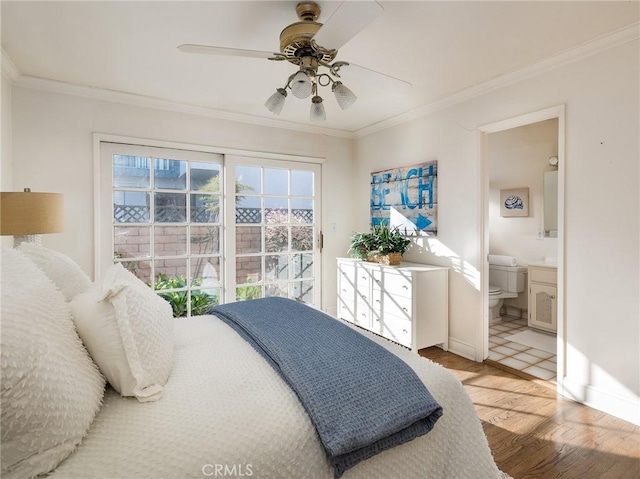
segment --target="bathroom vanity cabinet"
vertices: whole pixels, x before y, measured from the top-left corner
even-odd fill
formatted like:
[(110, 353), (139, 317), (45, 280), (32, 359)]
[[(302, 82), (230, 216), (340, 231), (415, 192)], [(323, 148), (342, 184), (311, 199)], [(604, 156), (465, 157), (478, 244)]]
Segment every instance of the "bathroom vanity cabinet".
[(537, 264), (528, 266), (528, 285), (529, 289), (528, 310), (529, 314), (528, 323), (530, 327), (552, 332), (557, 332), (557, 266)]
[(347, 258), (339, 258), (337, 264), (338, 268), (337, 289), (337, 305), (338, 317), (403, 345), (415, 351), (419, 349), (439, 344), (444, 350), (448, 350), (448, 268), (414, 263), (403, 262), (397, 266), (389, 266)]

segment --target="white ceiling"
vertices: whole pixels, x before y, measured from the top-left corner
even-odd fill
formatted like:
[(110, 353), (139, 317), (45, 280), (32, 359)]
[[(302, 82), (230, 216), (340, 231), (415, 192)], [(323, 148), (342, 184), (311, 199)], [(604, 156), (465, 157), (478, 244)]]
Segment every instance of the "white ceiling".
[[(278, 52), (280, 30), (297, 20), (294, 1), (106, 2), (59, 2), (1, 1), (2, 49), (23, 78), (35, 77), (80, 86), (139, 95), (251, 118), (274, 118), (262, 105), (275, 89), (283, 86), (296, 67), (285, 62), (180, 53), (176, 48), (179, 44), (190, 43)], [(327, 121), (321, 126), (352, 133), (530, 66), (563, 52), (638, 22), (640, 5), (637, 1), (603, 2), (543, 1), (524, 2), (380, 1), (385, 11), (339, 51), (338, 58), (409, 81), (415, 86), (407, 92), (399, 93), (377, 90), (367, 83), (347, 84), (359, 97), (353, 108), (341, 112), (329, 90), (324, 90)], [(309, 126), (309, 100), (299, 100), (289, 95), (279, 120)], [(325, 21), (340, 3), (319, 1), (322, 11), (319, 21)]]

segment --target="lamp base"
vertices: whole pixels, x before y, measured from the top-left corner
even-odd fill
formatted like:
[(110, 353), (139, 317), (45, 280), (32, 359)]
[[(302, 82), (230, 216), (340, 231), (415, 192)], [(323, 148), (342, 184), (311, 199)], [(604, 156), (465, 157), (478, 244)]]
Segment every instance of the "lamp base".
[(42, 247), (42, 234), (35, 234), (33, 235), (14, 235), (14, 248), (17, 248), (21, 243), (25, 242), (35, 244)]

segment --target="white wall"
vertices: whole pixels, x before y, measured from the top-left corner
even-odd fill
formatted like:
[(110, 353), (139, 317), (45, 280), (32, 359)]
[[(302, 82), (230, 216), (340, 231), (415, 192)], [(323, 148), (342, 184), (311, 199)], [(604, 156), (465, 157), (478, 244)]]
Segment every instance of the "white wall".
[(94, 217), (93, 212), (94, 191), (93, 152), (93, 133), (100, 133), (192, 144), (284, 154), (327, 158), (323, 166), (323, 224), (325, 235), (323, 258), (323, 308), (335, 312), (336, 294), (336, 274), (335, 257), (344, 255), (348, 245), (351, 217), (347, 195), (352, 168), (352, 141), (348, 140), (239, 123), (197, 116), (72, 96), (13, 86), (13, 185), (18, 188), (29, 186), (32, 191), (64, 192), (66, 224), (65, 233), (43, 236), (43, 245), (60, 251), (75, 259), (89, 275), (93, 274), (94, 255), (93, 238)]
[[(1, 116), (0, 120), (1, 126), (1, 132), (0, 141), (1, 145), (0, 152), (0, 191), (6, 192), (13, 191), (12, 174), (12, 162), (11, 155), (12, 147), (11, 112), (11, 85), (4, 75), (0, 75), (1, 81), (1, 97), (0, 102)], [(13, 244), (13, 238), (9, 236), (2, 236), (0, 245), (10, 248)]]
[(567, 394), (627, 420), (639, 423), (640, 369), (640, 260), (639, 141), (639, 46), (636, 40), (431, 114), (357, 140), (354, 173), (356, 213), (354, 229), (366, 229), (369, 221), (369, 176), (371, 171), (437, 159), (439, 168), (438, 217), (438, 238), (431, 241), (422, 240), (408, 255), (407, 259), (451, 266), (450, 285), (450, 346), (461, 354), (474, 355), (482, 323), (479, 272), (482, 268), (480, 253), (481, 233), (480, 218), (481, 198), (479, 126), (564, 104), (566, 108), (565, 232), (565, 338), (567, 345), (566, 370), (563, 380)]
[[(537, 239), (537, 232), (543, 230), (543, 217), (544, 209), (543, 182), (544, 172), (554, 170), (548, 163), (549, 156), (558, 156), (558, 119), (552, 119), (488, 135), (489, 185), (489, 250), (491, 254), (509, 255), (517, 257), (520, 264), (557, 257), (557, 238)], [(500, 217), (500, 190), (529, 187), (529, 217)]]

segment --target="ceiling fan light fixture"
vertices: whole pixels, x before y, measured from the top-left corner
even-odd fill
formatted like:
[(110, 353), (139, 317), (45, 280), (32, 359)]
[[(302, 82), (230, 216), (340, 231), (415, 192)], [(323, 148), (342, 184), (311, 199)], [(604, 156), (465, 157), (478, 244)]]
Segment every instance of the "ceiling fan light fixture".
[(358, 97), (348, 88), (339, 81), (335, 81), (332, 86), (332, 90), (335, 96), (337, 102), (341, 109), (345, 110), (354, 104)]
[(282, 88), (278, 88), (275, 93), (273, 93), (265, 103), (265, 106), (268, 110), (276, 115), (280, 114), (283, 108), (287, 94), (286, 90)]
[[(183, 44), (177, 48), (183, 52), (267, 59), (271, 61), (284, 61), (296, 66), (298, 70), (293, 73), (289, 72), (284, 88), (279, 88), (265, 103), (265, 107), (275, 115), (279, 115), (283, 109), (288, 88), (297, 99), (312, 98), (311, 109), (311, 121), (326, 121), (326, 114), (322, 99), (318, 94), (321, 88), (331, 86), (339, 107), (343, 110), (351, 107), (357, 99), (356, 95), (340, 81), (342, 68), (348, 67), (349, 81), (354, 81), (351, 77), (366, 76), (373, 78), (384, 93), (393, 94), (396, 88), (411, 88), (411, 84), (388, 75), (343, 61), (334, 61), (338, 54), (338, 50), (370, 23), (384, 10), (377, 0), (341, 2), (325, 23), (316, 22), (322, 10), (316, 0), (297, 0), (296, 12), (300, 21), (287, 25), (280, 33), (280, 52), (241, 49), (207, 45)], [(379, 85), (386, 82), (385, 88)]]
[(317, 122), (326, 121), (326, 114), (325, 109), (323, 103), (323, 99), (319, 96), (315, 95), (312, 99), (311, 107), (310, 112), (310, 117), (311, 121)]
[(303, 70), (297, 72), (291, 81), (290, 86), (292, 92), (295, 97), (300, 99), (304, 99), (310, 96), (312, 92), (312, 83), (309, 77)]

